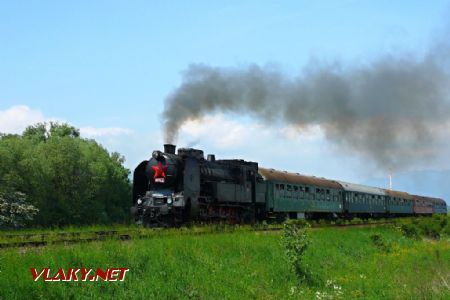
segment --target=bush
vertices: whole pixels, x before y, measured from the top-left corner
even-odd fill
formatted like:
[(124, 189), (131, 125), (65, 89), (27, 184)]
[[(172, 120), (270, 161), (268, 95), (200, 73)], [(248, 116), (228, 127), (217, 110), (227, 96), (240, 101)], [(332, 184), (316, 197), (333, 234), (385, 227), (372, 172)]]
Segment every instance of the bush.
[(372, 234), (370, 237), (370, 238), (375, 246), (377, 248), (382, 251), (387, 253), (391, 252), (392, 248), (392, 246), (390, 242), (388, 242), (384, 241), (382, 236), (379, 234)]
[(449, 223), (448, 221), (449, 217), (444, 215), (434, 215), (431, 217), (419, 217), (406, 219), (402, 220), (400, 224), (400, 228), (404, 236), (416, 239), (423, 236), (428, 238), (439, 239), (442, 234), (448, 234), (449, 229), (447, 229)]
[(363, 220), (359, 218), (356, 217), (354, 218), (350, 221), (350, 224), (356, 224), (354, 225), (361, 224), (363, 223)]
[(303, 220), (289, 220), (284, 223), (284, 228), (282, 237), (281, 242), (285, 249), (285, 253), (289, 263), (292, 269), (300, 280), (303, 281), (307, 278), (309, 272), (303, 264), (304, 255), (310, 243), (310, 240), (308, 232), (310, 227), (309, 223)]
[(420, 235), (417, 226), (413, 224), (402, 224), (400, 228), (404, 236), (409, 238), (418, 239)]
[(445, 235), (450, 237), (450, 223), (446, 223), (448, 224), (443, 228), (442, 233), (445, 234)]
[(39, 210), (32, 205), (27, 202), (25, 194), (18, 192), (12, 192), (6, 193), (0, 192), (0, 228), (8, 228), (10, 227), (15, 228), (24, 226), (27, 221), (31, 221), (36, 214)]
[(319, 226), (324, 227), (326, 227), (328, 224), (327, 220), (323, 219), (320, 219), (318, 222)]

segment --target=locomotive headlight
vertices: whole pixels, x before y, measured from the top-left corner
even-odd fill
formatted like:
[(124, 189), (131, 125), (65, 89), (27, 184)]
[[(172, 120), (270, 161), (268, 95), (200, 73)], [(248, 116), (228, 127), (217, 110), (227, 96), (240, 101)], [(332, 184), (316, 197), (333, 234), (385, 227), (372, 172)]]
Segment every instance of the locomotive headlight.
[(171, 204), (172, 203), (172, 199), (173, 198), (169, 197), (167, 199), (167, 204)]
[(137, 202), (138, 205), (142, 204), (142, 200), (140, 199), (138, 199)]

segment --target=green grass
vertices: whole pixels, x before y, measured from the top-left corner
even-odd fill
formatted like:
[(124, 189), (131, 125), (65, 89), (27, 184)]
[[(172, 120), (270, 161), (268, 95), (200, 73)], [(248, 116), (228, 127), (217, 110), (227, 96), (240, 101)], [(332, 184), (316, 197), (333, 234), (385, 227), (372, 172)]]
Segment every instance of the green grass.
[[(14, 249), (0, 250), (0, 299), (7, 299), (113, 298), (142, 299), (349, 299), (450, 299), (450, 241), (444, 237), (439, 241), (406, 239), (399, 230), (389, 227), (373, 228), (324, 228), (311, 230), (311, 244), (306, 252), (304, 262), (311, 273), (309, 283), (299, 283), (287, 262), (280, 241), (280, 233), (267, 233), (242, 230), (196, 236), (173, 230), (169, 233), (142, 240), (97, 242), (67, 246), (57, 245), (40, 248)], [(46, 267), (54, 268), (85, 267), (91, 268), (122, 267), (131, 268), (124, 282), (33, 282), (29, 267), (41, 268)]]

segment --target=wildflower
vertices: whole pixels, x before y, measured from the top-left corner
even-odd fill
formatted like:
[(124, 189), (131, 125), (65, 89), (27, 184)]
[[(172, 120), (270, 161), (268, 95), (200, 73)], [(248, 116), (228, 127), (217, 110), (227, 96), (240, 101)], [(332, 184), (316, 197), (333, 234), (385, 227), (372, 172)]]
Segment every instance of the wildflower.
[(315, 294), (316, 295), (316, 299), (322, 299), (321, 294), (318, 290)]
[(296, 287), (294, 286), (293, 285), (290, 289), (290, 295), (294, 295), (296, 291)]

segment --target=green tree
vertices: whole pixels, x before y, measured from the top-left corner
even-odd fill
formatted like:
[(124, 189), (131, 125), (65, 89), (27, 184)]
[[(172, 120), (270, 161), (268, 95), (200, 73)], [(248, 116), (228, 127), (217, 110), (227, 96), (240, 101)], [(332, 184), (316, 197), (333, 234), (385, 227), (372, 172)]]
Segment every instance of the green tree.
[(78, 225), (85, 224), (117, 222), (122, 222), (129, 219), (128, 206), (130, 195), (129, 171), (123, 167), (124, 158), (117, 153), (110, 153), (95, 141), (80, 138), (79, 130), (67, 124), (51, 123), (39, 123), (26, 129), (22, 135), (6, 135), (0, 136), (0, 189), (12, 189), (26, 194), (32, 204), (40, 210), (33, 224), (48, 226), (58, 226), (72, 224)]

